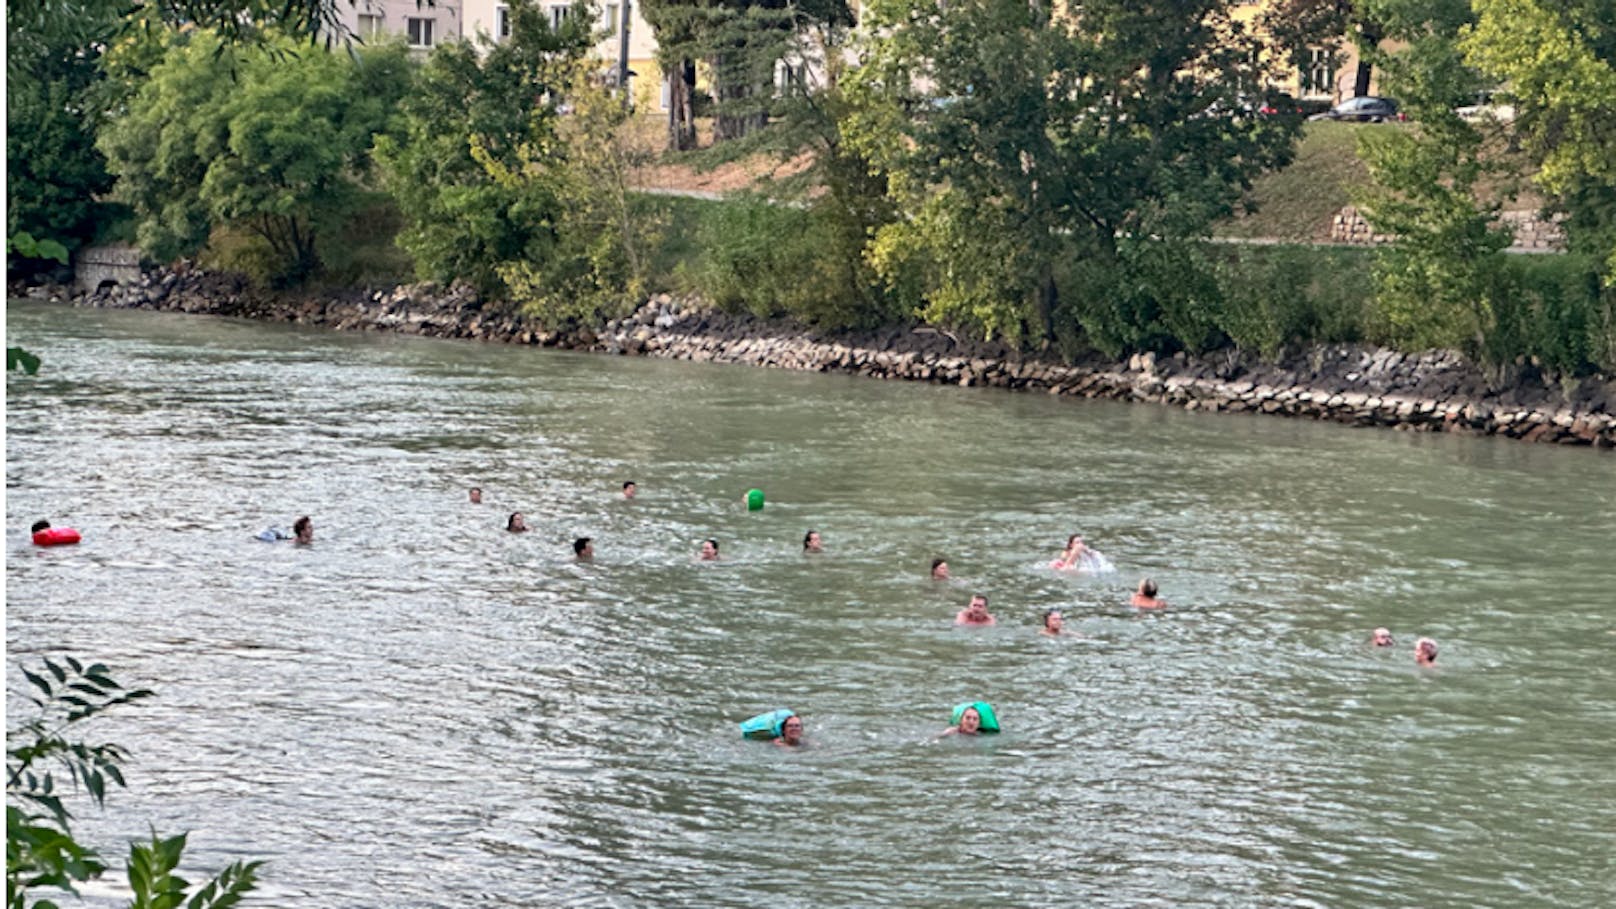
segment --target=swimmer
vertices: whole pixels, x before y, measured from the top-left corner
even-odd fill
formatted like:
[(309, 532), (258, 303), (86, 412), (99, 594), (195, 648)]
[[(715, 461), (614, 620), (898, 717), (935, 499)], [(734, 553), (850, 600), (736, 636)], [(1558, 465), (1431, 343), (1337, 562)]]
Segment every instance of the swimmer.
[(508, 518), (506, 530), (512, 533), (525, 533), (531, 529), (526, 525), (524, 515), (519, 512), (514, 512)]
[(637, 493), (637, 484), (633, 481), (625, 481), (622, 485), (622, 496), (626, 499), (634, 499)]
[(968, 607), (957, 613), (955, 624), (959, 626), (990, 626), (996, 624), (996, 620), (988, 611), (988, 600), (984, 595), (976, 594), (971, 597)]
[(471, 504), (482, 504), (482, 491), (480, 487), (473, 486), (469, 490), (469, 500)]
[(1071, 570), (1079, 568), (1079, 564), (1083, 556), (1088, 550), (1080, 534), (1074, 534), (1069, 537), (1065, 548), (1050, 565), (1057, 570)]
[(31, 533), (36, 534), (44, 530), (47, 530), (51, 528), (51, 523), (47, 520), (39, 520), (32, 525), (31, 529)]
[(799, 716), (793, 715), (786, 718), (781, 727), (781, 735), (773, 740), (773, 744), (780, 747), (802, 747), (807, 744), (803, 738), (803, 723)]
[(981, 723), (981, 715), (975, 706), (965, 707), (957, 725), (949, 727), (940, 734), (939, 738), (954, 735), (975, 736), (979, 734)]
[(1427, 637), (1420, 637), (1416, 643), (1415, 648), (1416, 664), (1423, 667), (1433, 666), (1437, 658), (1437, 645), (1435, 641)]
[(822, 553), (823, 551), (820, 532), (813, 530), (809, 530), (805, 535), (803, 542), (803, 551), (806, 553)]
[(1057, 609), (1050, 609), (1043, 614), (1043, 626), (1040, 633), (1047, 636), (1059, 636), (1063, 634), (1063, 617), (1061, 611)]
[(708, 539), (703, 541), (698, 559), (700, 561), (716, 561), (720, 560), (719, 549), (719, 545), (717, 541), (713, 539)]
[(1157, 597), (1158, 588), (1155, 582), (1149, 577), (1142, 579), (1136, 591), (1131, 597), (1131, 605), (1140, 608), (1164, 608), (1168, 605), (1166, 601)]
[(584, 537), (575, 539), (573, 544), (576, 560), (580, 562), (588, 562), (593, 561), (594, 555), (594, 551), (592, 545), (592, 538)]
[(314, 530), (310, 517), (305, 515), (298, 518), (293, 524), (294, 540), (297, 545), (307, 545), (312, 543)]
[(930, 577), (934, 580), (946, 580), (950, 579), (950, 572), (948, 564), (943, 558), (934, 558), (931, 563)]
[(1378, 627), (1372, 633), (1372, 644), (1376, 647), (1388, 647), (1393, 646), (1395, 642), (1391, 633), (1386, 627)]

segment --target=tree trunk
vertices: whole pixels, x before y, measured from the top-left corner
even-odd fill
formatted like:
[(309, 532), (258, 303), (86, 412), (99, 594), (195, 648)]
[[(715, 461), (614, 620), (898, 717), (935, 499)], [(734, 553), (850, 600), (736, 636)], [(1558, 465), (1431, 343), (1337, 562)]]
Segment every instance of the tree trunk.
[(1353, 97), (1360, 97), (1370, 94), (1373, 66), (1368, 56), (1379, 44), (1383, 36), (1380, 26), (1370, 23), (1360, 23), (1359, 59), (1357, 64), (1354, 81)]
[(680, 151), (693, 149), (698, 145), (693, 107), (696, 77), (694, 60), (685, 59), (680, 62), (669, 75), (669, 149)]
[[(712, 60), (716, 108), (714, 131), (714, 142), (738, 139), (761, 130), (767, 123), (767, 111), (758, 99), (767, 98), (771, 87), (767, 81), (761, 85), (752, 83), (750, 73), (732, 71), (728, 55), (719, 55)], [(756, 109), (750, 109), (755, 101)]]

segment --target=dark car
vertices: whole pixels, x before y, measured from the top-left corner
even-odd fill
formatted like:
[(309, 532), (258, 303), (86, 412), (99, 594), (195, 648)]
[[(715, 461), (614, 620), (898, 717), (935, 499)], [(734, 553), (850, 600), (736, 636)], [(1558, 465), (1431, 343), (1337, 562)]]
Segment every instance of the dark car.
[(1361, 96), (1344, 101), (1327, 111), (1310, 117), (1309, 120), (1339, 120), (1361, 122), (1384, 122), (1390, 120), (1405, 120), (1405, 116), (1398, 111), (1398, 104), (1394, 99), (1372, 96)]

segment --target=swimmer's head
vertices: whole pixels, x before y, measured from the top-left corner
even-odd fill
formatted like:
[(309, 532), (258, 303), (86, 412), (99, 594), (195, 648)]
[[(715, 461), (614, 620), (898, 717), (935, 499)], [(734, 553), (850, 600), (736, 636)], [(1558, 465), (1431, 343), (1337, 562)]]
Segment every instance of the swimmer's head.
[(622, 493), (625, 498), (634, 498), (637, 492), (637, 484), (633, 481), (625, 481), (622, 485)]
[(573, 546), (576, 555), (580, 559), (589, 559), (593, 557), (592, 538), (584, 537), (575, 539)]
[(480, 504), (482, 501), (482, 491), (480, 487), (473, 486), (469, 490), (469, 501), (474, 504)]
[(305, 515), (298, 518), (293, 525), (294, 536), (297, 541), (306, 543), (312, 541), (313, 535), (313, 528), (311, 518)]
[(717, 560), (719, 553), (719, 543), (714, 539), (708, 539), (703, 541), (699, 557), (703, 560)]
[(815, 530), (808, 530), (803, 539), (803, 548), (805, 552), (818, 552), (822, 551), (822, 542), (820, 533)]
[(1425, 664), (1435, 663), (1437, 656), (1437, 643), (1432, 639), (1424, 637), (1418, 639), (1415, 646), (1416, 661)]
[(32, 524), (31, 533), (37, 533), (51, 528), (51, 523), (47, 520), (40, 520)]
[(528, 530), (523, 514), (519, 512), (514, 512), (509, 515), (507, 523), (507, 530), (511, 532), (523, 532)]
[(1082, 534), (1074, 534), (1069, 537), (1066, 545), (1068, 549), (1072, 549), (1075, 545), (1083, 542)]
[(1386, 647), (1394, 645), (1394, 640), (1390, 630), (1384, 627), (1375, 628), (1372, 634), (1372, 642), (1375, 647)]
[(1063, 628), (1063, 616), (1061, 611), (1057, 609), (1052, 609), (1047, 611), (1043, 615), (1044, 629), (1053, 633), (1060, 633)]
[(934, 558), (931, 563), (931, 577), (939, 579), (947, 579), (949, 576), (949, 567), (945, 559), (939, 558)]
[(1137, 591), (1144, 596), (1150, 598), (1155, 598), (1158, 592), (1158, 588), (1155, 582), (1148, 577), (1141, 580)]
[(976, 707), (972, 706), (964, 709), (959, 720), (958, 729), (961, 734), (974, 735), (978, 733), (981, 725), (981, 716)]
[(800, 717), (793, 715), (785, 719), (781, 727), (781, 737), (784, 743), (790, 745), (796, 745), (801, 742), (804, 726)]

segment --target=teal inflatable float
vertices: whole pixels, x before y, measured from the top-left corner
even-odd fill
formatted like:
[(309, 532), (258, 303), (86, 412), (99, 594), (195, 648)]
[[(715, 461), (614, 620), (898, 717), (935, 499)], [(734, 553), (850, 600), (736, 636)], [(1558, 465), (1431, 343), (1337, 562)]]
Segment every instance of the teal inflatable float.
[(763, 510), (765, 502), (764, 494), (762, 490), (757, 488), (752, 488), (746, 493), (745, 500), (749, 511), (759, 511)]
[(994, 708), (986, 702), (978, 701), (958, 704), (952, 709), (951, 725), (958, 726), (966, 708), (975, 708), (979, 715), (980, 721), (979, 732), (984, 733), (998, 733), (1000, 729)]
[(781, 736), (781, 729), (786, 719), (795, 715), (794, 711), (782, 708), (755, 716), (743, 721), (739, 725), (743, 738), (752, 739), (773, 739)]

